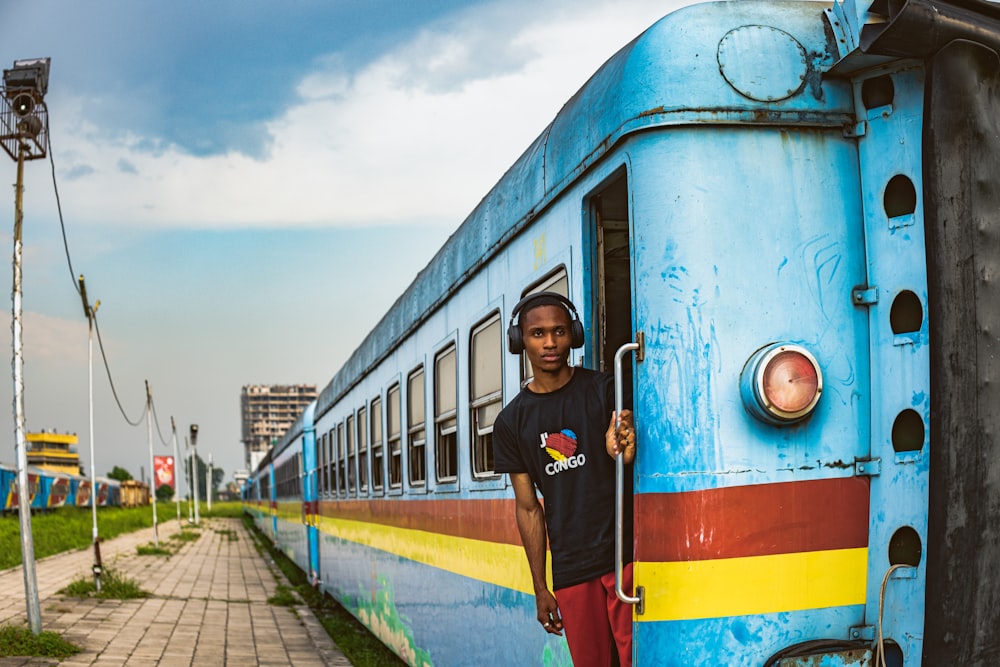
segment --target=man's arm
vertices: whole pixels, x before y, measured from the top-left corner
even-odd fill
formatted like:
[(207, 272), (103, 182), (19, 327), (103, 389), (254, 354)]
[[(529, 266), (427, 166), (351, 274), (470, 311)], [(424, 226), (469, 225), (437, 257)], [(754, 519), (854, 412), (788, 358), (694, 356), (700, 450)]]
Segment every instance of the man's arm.
[(557, 602), (548, 588), (546, 577), (546, 550), (547, 542), (544, 511), (538, 500), (533, 483), (527, 473), (511, 473), (510, 477), (516, 500), (516, 520), (518, 529), (526, 554), (536, 598), (537, 619), (547, 632), (561, 635), (563, 626)]

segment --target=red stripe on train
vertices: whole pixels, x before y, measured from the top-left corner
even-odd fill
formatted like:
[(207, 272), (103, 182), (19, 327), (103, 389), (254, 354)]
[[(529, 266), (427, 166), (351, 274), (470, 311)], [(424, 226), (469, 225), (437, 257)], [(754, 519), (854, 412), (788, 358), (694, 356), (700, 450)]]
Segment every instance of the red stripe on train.
[(868, 539), (869, 484), (867, 479), (855, 477), (839, 478), (730, 487), (691, 492), (643, 494), (635, 496), (636, 559), (648, 562), (679, 562), (865, 547)]

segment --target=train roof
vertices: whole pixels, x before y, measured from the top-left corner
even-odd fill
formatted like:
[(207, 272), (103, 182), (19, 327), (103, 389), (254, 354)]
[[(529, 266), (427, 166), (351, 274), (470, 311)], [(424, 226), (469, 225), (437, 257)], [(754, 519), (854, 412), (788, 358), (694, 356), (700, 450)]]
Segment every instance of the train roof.
[(273, 458), (290, 445), (306, 431), (313, 431), (313, 416), (316, 405), (315, 400), (304, 408), (295, 421), (285, 432), (282, 436), (277, 446), (273, 448)]
[[(849, 94), (842, 94), (842, 100), (819, 99), (837, 92), (820, 90), (819, 65), (832, 66), (834, 56), (828, 52), (821, 16), (830, 3), (739, 1), (687, 6), (664, 17), (612, 56), (579, 90), (478, 205), (386, 313), (319, 395), (315, 416), (321, 416), (528, 225), (572, 183), (607, 154), (627, 135), (652, 127), (683, 123), (777, 123), (791, 117), (799, 124), (826, 125), (849, 122), (851, 111)], [(732, 29), (749, 25), (776, 26), (762, 38), (752, 35), (762, 53), (788, 33), (810, 49), (826, 53), (827, 63), (803, 63), (805, 93), (782, 100), (752, 99), (721, 76), (717, 55), (721, 41)], [(740, 68), (732, 64), (735, 79)], [(838, 110), (831, 119), (830, 106)]]

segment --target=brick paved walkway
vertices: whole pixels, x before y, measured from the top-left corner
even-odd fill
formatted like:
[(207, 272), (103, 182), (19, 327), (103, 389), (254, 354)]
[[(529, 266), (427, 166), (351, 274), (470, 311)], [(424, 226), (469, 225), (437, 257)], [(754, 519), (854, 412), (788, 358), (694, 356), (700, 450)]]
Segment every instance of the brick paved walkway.
[[(152, 528), (102, 542), (102, 556), (105, 566), (137, 581), (152, 597), (125, 601), (70, 598), (55, 592), (82, 576), (90, 577), (93, 554), (90, 549), (58, 555), (36, 562), (43, 629), (54, 631), (84, 651), (62, 661), (39, 658), (0, 658), (0, 667), (35, 667), (59, 665), (63, 667), (195, 667), (244, 666), (349, 667), (351, 663), (340, 652), (307, 606), (275, 606), (266, 602), (286, 580), (270, 559), (258, 553), (251, 537), (238, 519), (202, 519), (198, 541), (187, 542), (172, 556), (138, 556), (136, 546), (153, 543)], [(0, 624), (25, 623), (26, 611), (22, 568), (0, 572)], [(176, 519), (159, 525), (158, 535), (162, 544), (170, 544), (179, 527)]]

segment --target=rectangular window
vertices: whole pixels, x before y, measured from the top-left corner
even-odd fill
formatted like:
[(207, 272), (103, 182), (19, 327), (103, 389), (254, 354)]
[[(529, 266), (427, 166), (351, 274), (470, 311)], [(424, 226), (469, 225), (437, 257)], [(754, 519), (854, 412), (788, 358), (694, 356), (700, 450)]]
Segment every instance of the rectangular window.
[(472, 431), (472, 452), (473, 472), (476, 477), (494, 476), (494, 464), (492, 434), (494, 421), (502, 407), (502, 361), (503, 349), (501, 341), (501, 322), (499, 312), (472, 330), (470, 353), (470, 400)]
[(408, 399), (407, 403), (408, 429), (408, 453), (409, 483), (414, 486), (423, 486), (426, 481), (426, 456), (424, 371), (422, 367), (410, 375), (408, 381)]
[(347, 481), (349, 493), (354, 497), (356, 494), (356, 465), (357, 461), (355, 445), (354, 418), (351, 414), (346, 420), (345, 434), (347, 453)]
[(336, 428), (337, 475), (338, 492), (341, 497), (346, 497), (347, 493), (346, 476), (346, 462), (344, 436), (344, 426), (342, 421)]
[(319, 497), (322, 497), (326, 492), (328, 485), (324, 478), (326, 470), (325, 461), (326, 452), (325, 451), (325, 434), (319, 434), (316, 439), (317, 482), (317, 492)]
[(358, 483), (360, 494), (367, 494), (368, 488), (368, 443), (367, 432), (368, 424), (366, 418), (367, 413), (364, 407), (358, 410), (357, 424), (358, 428), (357, 438), (358, 442)]
[[(527, 296), (530, 294), (545, 291), (554, 292), (566, 297), (568, 297), (568, 278), (564, 268), (561, 268), (526, 291), (521, 297)], [(526, 353), (520, 354), (520, 362), (522, 386), (523, 386), (532, 380), (532, 369)]]
[(377, 492), (382, 492), (384, 487), (383, 474), (384, 476), (384, 447), (382, 431), (382, 402), (380, 398), (374, 398), (371, 403), (371, 431), (372, 454), (372, 482), (373, 490)]
[(457, 359), (456, 347), (453, 345), (436, 357), (434, 378), (435, 390), (435, 447), (436, 479), (440, 482), (448, 482), (457, 480), (458, 465), (457, 458)]
[(322, 496), (321, 465), (321, 437), (314, 438), (314, 450), (313, 454), (314, 458), (315, 466), (313, 470), (316, 487), (315, 491), (317, 492), (318, 496)]
[(336, 474), (335, 470), (336, 462), (335, 439), (335, 430), (331, 429), (327, 434), (327, 463), (328, 495), (332, 497), (336, 495)]
[(388, 465), (389, 469), (389, 489), (401, 488), (402, 484), (401, 467), (401, 409), (400, 386), (397, 384), (388, 390), (387, 399), (387, 422), (389, 457)]

